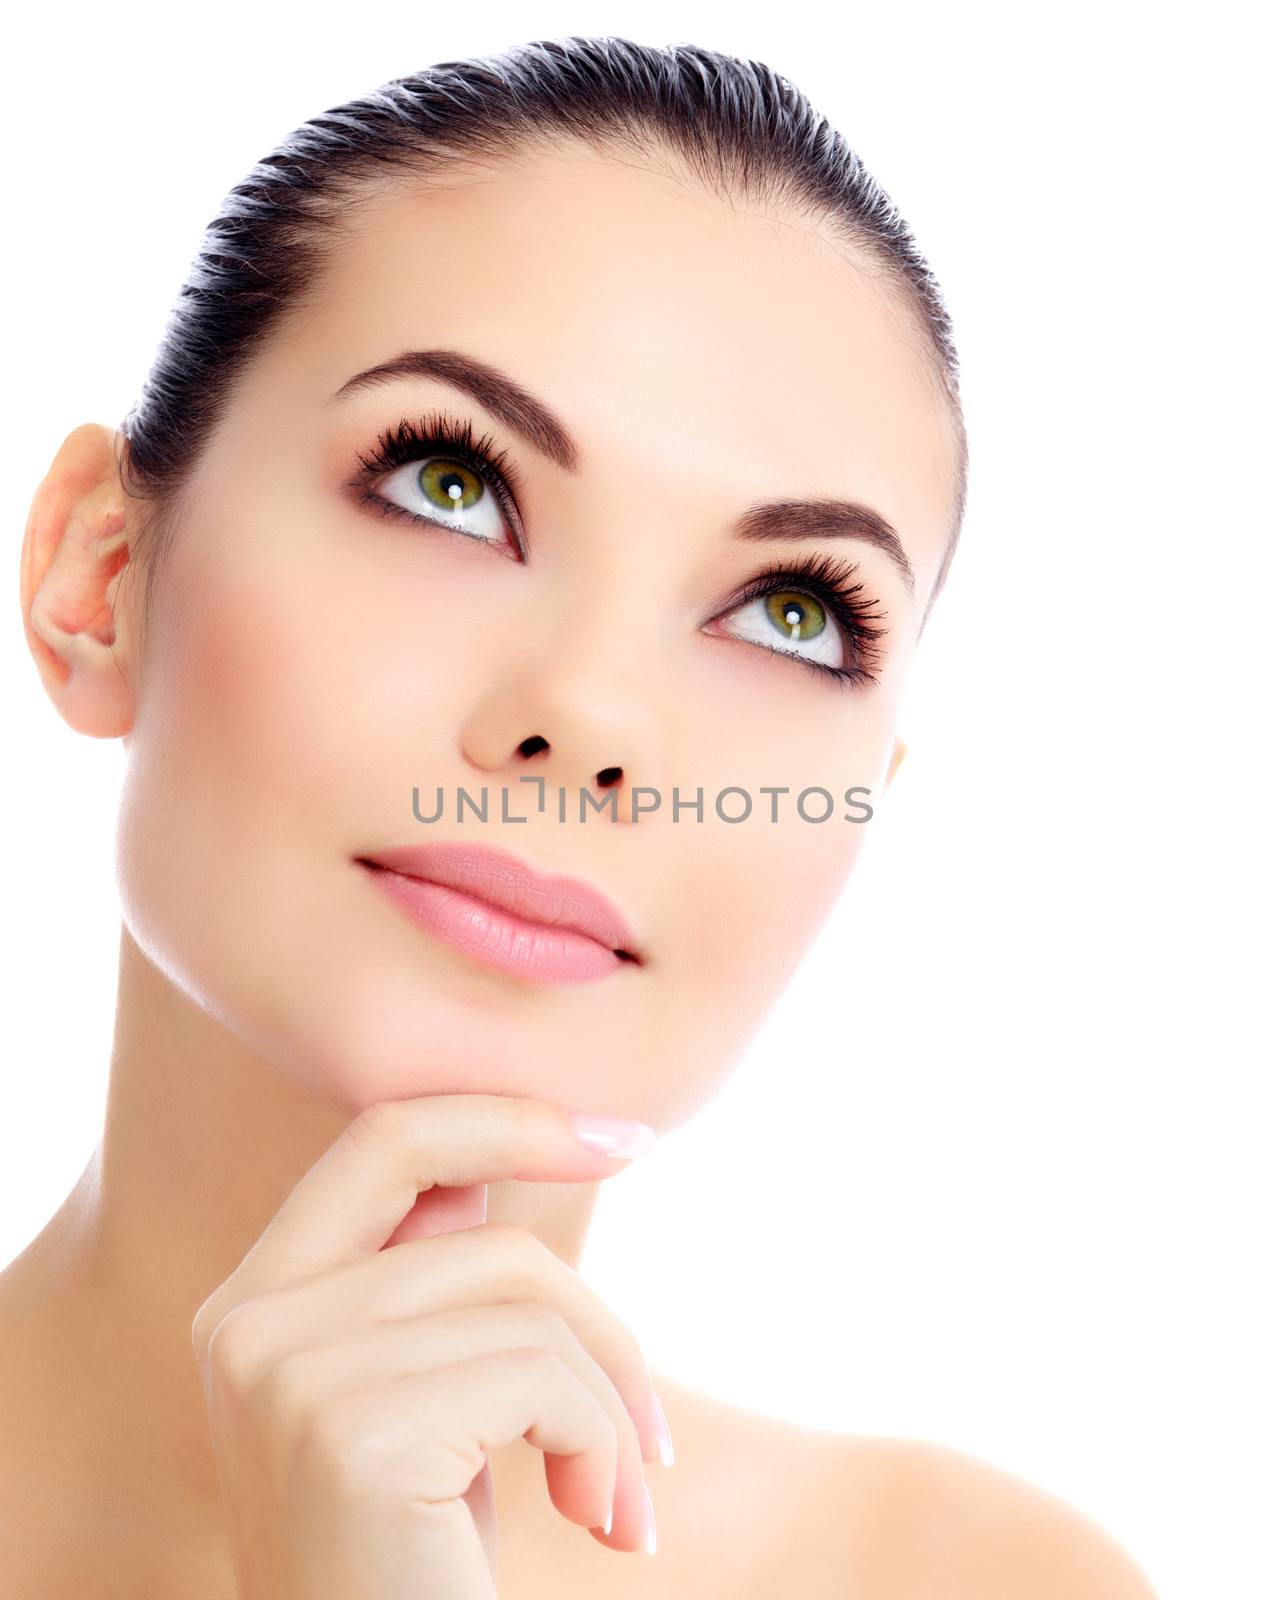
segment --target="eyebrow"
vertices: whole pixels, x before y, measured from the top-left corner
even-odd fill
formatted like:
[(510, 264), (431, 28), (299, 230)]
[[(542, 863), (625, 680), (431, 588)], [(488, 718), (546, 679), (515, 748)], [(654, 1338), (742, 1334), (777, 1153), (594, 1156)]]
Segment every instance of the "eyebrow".
[[(331, 397), (335, 401), (352, 392), (406, 378), (439, 380), (469, 395), (539, 453), (567, 472), (577, 473), (581, 454), (568, 429), (546, 404), (498, 368), (455, 350), (409, 350), (351, 376)], [(735, 520), (729, 532), (745, 541), (795, 540), (834, 537), (856, 539), (878, 549), (891, 560), (913, 601), (916, 589), (914, 572), (897, 531), (879, 512), (861, 502), (828, 498), (804, 499), (787, 498), (755, 503)]]

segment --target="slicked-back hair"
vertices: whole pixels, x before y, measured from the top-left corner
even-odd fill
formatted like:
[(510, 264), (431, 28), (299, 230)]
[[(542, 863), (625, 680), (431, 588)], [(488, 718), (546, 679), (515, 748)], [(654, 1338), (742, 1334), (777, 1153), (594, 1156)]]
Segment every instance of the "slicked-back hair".
[(142, 392), (122, 423), (121, 479), (127, 493), (146, 501), (146, 619), (159, 549), (171, 530), (184, 483), (229, 400), (236, 377), (284, 315), (304, 300), (359, 200), (394, 186), (479, 171), (540, 146), (578, 140), (597, 150), (674, 161), (712, 193), (813, 219), (867, 269), (888, 281), (907, 308), (949, 409), (956, 444), (952, 523), (928, 609), (945, 579), (961, 526), (967, 493), (967, 451), (952, 325), (938, 284), (895, 205), (844, 138), (789, 81), (768, 66), (688, 43), (654, 47), (618, 37), (574, 37), (528, 42), (493, 56), (437, 63), (306, 121), (232, 188), (211, 223), (177, 297)]

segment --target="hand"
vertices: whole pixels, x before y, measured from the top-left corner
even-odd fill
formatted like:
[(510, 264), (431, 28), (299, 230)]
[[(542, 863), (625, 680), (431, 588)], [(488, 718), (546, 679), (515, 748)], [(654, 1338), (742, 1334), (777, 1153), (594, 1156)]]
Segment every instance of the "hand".
[(594, 1181), (625, 1169), (624, 1157), (596, 1154), (578, 1139), (569, 1112), (538, 1099), (485, 1095), (441, 1095), (378, 1103), (361, 1112), (300, 1180), (241, 1263), (198, 1310), (192, 1328), (241, 1600), (494, 1600), (497, 1534), (487, 1453), (521, 1437), (544, 1452), (548, 1492), (557, 1510), (614, 1550), (643, 1550), (650, 1511), (642, 1462), (658, 1457), (656, 1409), (647, 1363), (634, 1337), (573, 1270), (523, 1227), (484, 1222), (489, 1180)]

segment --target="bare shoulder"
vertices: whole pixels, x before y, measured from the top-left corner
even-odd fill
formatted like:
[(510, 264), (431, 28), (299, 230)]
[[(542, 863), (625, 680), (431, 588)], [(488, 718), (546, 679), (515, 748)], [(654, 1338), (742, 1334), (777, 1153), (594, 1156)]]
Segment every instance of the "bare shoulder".
[(712, 1544), (716, 1553), (715, 1592), (745, 1597), (801, 1592), (807, 1600), (945, 1600), (1158, 1600), (1155, 1591), (1132, 1557), (1092, 1519), (1063, 1500), (999, 1468), (957, 1450), (919, 1440), (847, 1434), (813, 1428), (724, 1401), (659, 1375), (654, 1379), (675, 1439), (676, 1463), (666, 1476), (659, 1467), (648, 1471), (659, 1526), (689, 1551)]
[(845, 1547), (854, 1584), (845, 1593), (885, 1600), (918, 1600), (941, 1593), (954, 1600), (1157, 1600), (1155, 1589), (1130, 1553), (1083, 1510), (1016, 1475), (956, 1449), (910, 1438), (838, 1436), (846, 1473), (831, 1483), (825, 1514), (832, 1523), (843, 1517), (856, 1531), (855, 1548)]

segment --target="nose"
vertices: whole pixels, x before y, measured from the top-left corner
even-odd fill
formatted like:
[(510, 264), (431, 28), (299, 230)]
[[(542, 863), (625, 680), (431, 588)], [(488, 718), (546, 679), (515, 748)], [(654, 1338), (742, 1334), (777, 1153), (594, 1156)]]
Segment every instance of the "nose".
[(663, 719), (657, 702), (660, 689), (650, 670), (644, 679), (634, 655), (621, 650), (616, 642), (597, 649), (579, 638), (569, 652), (546, 650), (538, 657), (523, 656), (475, 709), (463, 733), (463, 749), (469, 763), (512, 787), (511, 810), (528, 816), (537, 810), (562, 822), (584, 825), (597, 813), (601, 819), (632, 823), (649, 811), (665, 809), (661, 751)]
[[(542, 734), (533, 734), (522, 740), (517, 748), (519, 757), (527, 759), (551, 748), (548, 740)], [(593, 777), (593, 782), (603, 789), (615, 787), (624, 779), (624, 769), (619, 765), (611, 765), (597, 770)]]

